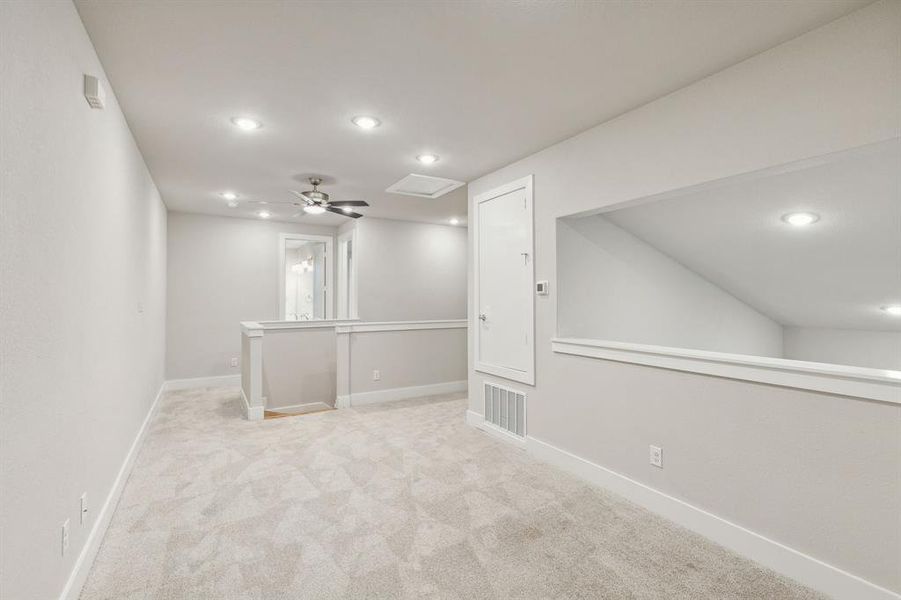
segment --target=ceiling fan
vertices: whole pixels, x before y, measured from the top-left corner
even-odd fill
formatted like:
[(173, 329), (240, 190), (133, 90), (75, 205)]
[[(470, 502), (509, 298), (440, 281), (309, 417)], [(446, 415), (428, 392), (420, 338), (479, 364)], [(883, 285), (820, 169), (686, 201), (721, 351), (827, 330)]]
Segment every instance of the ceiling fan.
[(363, 215), (352, 210), (353, 207), (357, 207), (370, 206), (367, 202), (360, 200), (337, 201), (331, 202), (328, 194), (319, 190), (318, 187), (322, 182), (321, 178), (311, 176), (309, 180), (314, 189), (308, 191), (300, 192), (293, 190), (288, 190), (304, 203), (292, 202), (295, 206), (301, 206), (304, 212), (311, 214), (321, 214), (327, 211), (344, 216), (352, 218), (361, 218)]

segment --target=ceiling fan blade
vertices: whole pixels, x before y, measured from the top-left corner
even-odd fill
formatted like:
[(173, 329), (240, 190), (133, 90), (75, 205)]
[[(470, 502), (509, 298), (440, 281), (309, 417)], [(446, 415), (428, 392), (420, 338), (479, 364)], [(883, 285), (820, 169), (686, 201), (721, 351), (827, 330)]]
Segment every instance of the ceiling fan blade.
[(326, 208), (327, 211), (347, 217), (354, 218), (359, 218), (363, 216), (362, 214), (354, 212), (348, 212), (342, 209), (333, 207), (334, 206), (330, 206)]
[(367, 202), (360, 200), (349, 200), (347, 201), (335, 201), (328, 203), (332, 206), (337, 207), (349, 207), (354, 206), (358, 207), (369, 206)]
[(312, 204), (313, 202), (302, 193), (295, 190), (287, 190), (291, 193), (308, 205)]

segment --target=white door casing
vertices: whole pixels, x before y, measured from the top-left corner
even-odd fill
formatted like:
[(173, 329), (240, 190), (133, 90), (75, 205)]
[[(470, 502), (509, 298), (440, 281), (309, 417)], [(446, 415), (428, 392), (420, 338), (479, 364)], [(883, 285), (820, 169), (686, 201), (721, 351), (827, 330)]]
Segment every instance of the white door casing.
[(475, 339), (475, 370), (484, 372), (534, 386), (534, 295), (533, 192), (531, 175), (475, 196), (474, 231), (476, 264), (474, 282), (475, 312), (473, 323)]
[(357, 280), (355, 255), (357, 254), (355, 228), (339, 235), (337, 239), (338, 243), (338, 253), (336, 265), (337, 271), (337, 319), (358, 319), (356, 284)]

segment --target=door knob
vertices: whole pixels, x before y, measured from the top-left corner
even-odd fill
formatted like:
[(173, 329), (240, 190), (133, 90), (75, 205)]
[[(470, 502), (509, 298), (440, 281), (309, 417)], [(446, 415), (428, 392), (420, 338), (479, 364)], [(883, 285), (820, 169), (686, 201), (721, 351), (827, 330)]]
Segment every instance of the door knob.
[(486, 321), (487, 319), (487, 315), (484, 313), (480, 313), (479, 315), (479, 319), (482, 321)]

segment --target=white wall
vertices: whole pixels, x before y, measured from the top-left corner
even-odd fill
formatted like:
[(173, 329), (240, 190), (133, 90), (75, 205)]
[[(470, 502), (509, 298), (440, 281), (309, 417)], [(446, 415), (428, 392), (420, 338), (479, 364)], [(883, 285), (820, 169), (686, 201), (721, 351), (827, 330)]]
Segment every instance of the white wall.
[(358, 288), (358, 311), (360, 319), (370, 321), (459, 319), (466, 317), (467, 228), (392, 220), (364, 218), (356, 221), (356, 249)]
[[(0, 596), (18, 600), (46, 600), (60, 595), (164, 378), (166, 211), (79, 18), (71, 2), (1, 2), (0, 7), (0, 281), (3, 285), (0, 323), (0, 383), (2, 456), (0, 530)], [(107, 107), (92, 111), (83, 96), (83, 73), (98, 76), (107, 88)], [(70, 547), (61, 556), (61, 525), (70, 519)], [(84, 525), (79, 524), (79, 497), (87, 491), (89, 511)]]
[[(468, 185), (470, 198), (512, 180), (534, 173), (536, 279), (551, 281), (551, 295), (536, 298), (536, 387), (514, 385), (529, 391), (529, 435), (675, 497), (879, 585), (901, 593), (901, 521), (901, 406), (627, 364), (553, 354), (549, 343), (556, 331), (556, 217), (896, 137), (901, 129), (901, 2), (881, 1), (486, 176)], [(648, 465), (648, 444), (662, 445), (666, 456), (664, 470)], [(498, 379), (475, 372), (470, 361), (470, 390), (479, 390), (483, 381)], [(471, 394), (471, 410), (482, 412), (480, 395)]]
[(320, 402), (333, 406), (336, 398), (336, 330), (333, 326), (299, 330), (267, 331), (263, 338), (262, 351), (262, 394), (266, 398), (265, 407), (271, 409)]
[(839, 329), (784, 327), (784, 348), (785, 358), (800, 360), (897, 370), (901, 371), (901, 332), (848, 330)]
[[(338, 228), (172, 212), (168, 219), (169, 234), (168, 257), (167, 380), (240, 374), (240, 367), (230, 367), (231, 358), (241, 356), (239, 321), (278, 320), (278, 235), (282, 232), (337, 236)], [(466, 318), (466, 228), (370, 218), (364, 218), (341, 227), (343, 231), (356, 226), (354, 257), (357, 262), (359, 318), (371, 321)], [(330, 301), (335, 302), (337, 293), (332, 293)]]
[(335, 228), (292, 223), (210, 216), (173, 212), (168, 216), (168, 305), (166, 379), (176, 379), (240, 374), (240, 367), (230, 367), (230, 358), (242, 356), (239, 321), (278, 320), (279, 233), (300, 233), (335, 236)]
[(774, 357), (782, 357), (783, 335), (781, 325), (600, 215), (569, 219), (557, 221), (558, 332), (561, 337), (590, 338)]
[[(351, 333), (350, 388), (354, 394), (376, 391), (463, 381), (467, 378), (466, 361), (466, 330), (459, 328), (403, 331), (360, 332)], [(373, 370), (379, 370), (381, 378), (377, 381), (373, 380)]]

